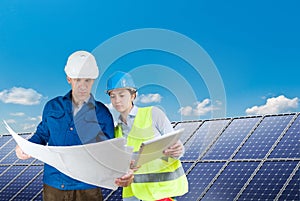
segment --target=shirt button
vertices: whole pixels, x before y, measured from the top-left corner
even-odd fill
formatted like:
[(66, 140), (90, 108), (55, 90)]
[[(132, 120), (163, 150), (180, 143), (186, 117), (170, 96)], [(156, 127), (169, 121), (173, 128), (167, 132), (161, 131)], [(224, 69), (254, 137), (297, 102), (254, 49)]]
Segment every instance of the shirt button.
[(62, 183), (61, 188), (64, 188), (64, 184), (63, 185)]
[(73, 127), (70, 127), (71, 132), (73, 129)]

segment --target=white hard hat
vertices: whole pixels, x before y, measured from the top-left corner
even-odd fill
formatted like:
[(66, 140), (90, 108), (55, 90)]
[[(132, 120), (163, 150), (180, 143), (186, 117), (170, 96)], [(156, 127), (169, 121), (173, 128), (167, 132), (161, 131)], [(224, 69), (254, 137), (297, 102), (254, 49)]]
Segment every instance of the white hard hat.
[(73, 78), (86, 78), (95, 79), (98, 77), (99, 73), (98, 67), (96, 61), (94, 57), (91, 53), (84, 51), (76, 51), (68, 57), (67, 63), (64, 70), (68, 77)]

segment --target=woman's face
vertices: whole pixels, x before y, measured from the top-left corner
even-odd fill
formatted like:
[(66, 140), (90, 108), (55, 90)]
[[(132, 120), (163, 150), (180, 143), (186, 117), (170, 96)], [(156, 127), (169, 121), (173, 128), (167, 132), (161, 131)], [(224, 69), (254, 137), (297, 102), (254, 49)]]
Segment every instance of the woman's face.
[(135, 97), (135, 94), (131, 94), (129, 90), (124, 88), (120, 88), (120, 89), (111, 90), (109, 94), (111, 102), (113, 106), (117, 111), (121, 113), (127, 114), (129, 113), (131, 109), (133, 104), (132, 103)]

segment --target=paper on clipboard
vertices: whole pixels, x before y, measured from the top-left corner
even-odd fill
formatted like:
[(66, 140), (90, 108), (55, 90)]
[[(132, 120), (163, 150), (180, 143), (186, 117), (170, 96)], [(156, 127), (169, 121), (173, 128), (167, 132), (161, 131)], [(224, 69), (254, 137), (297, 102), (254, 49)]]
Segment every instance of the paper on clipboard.
[(136, 157), (135, 158), (135, 166), (139, 166), (149, 162), (155, 159), (165, 156), (163, 153), (164, 150), (178, 141), (183, 133), (184, 129), (185, 128), (182, 128), (169, 133), (168, 133), (156, 138), (143, 142), (140, 147), (139, 151)]

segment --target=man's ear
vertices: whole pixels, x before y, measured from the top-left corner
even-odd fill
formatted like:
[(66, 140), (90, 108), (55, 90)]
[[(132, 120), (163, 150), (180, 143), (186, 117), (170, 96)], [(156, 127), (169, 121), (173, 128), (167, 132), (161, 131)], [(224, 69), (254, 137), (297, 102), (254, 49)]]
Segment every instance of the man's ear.
[(67, 81), (70, 85), (71, 83), (71, 78), (67, 76), (66, 79), (67, 77)]

